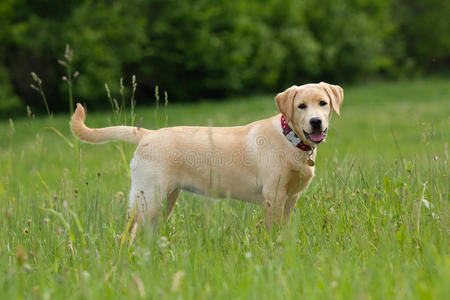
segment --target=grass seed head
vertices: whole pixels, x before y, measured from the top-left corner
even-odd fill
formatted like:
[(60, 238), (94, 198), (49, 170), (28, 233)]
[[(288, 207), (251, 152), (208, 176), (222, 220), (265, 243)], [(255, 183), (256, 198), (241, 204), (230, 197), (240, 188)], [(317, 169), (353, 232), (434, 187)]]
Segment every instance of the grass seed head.
[(40, 92), (39, 88), (34, 85), (35, 84), (30, 84), (30, 88), (34, 89), (35, 91)]
[(68, 67), (68, 65), (65, 61), (58, 59), (57, 61), (60, 65), (64, 67)]
[(73, 51), (70, 47), (70, 44), (66, 44), (65, 52), (64, 56), (67, 61), (70, 62), (72, 61), (73, 57)]
[(31, 74), (33, 81), (34, 81), (39, 85), (43, 84), (42, 83), (42, 81), (35, 72), (31, 72)]

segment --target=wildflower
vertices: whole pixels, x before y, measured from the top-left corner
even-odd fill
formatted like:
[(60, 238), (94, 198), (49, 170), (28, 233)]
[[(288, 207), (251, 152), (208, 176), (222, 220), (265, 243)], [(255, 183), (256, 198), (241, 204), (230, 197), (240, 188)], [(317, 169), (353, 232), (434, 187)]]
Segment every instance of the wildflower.
[(430, 212), (433, 218), (438, 218), (432, 210), (434, 209), (434, 205), (424, 198), (422, 198), (422, 202), (424, 205)]
[(162, 248), (167, 248), (165, 247), (169, 246), (169, 242), (167, 238), (164, 236), (162, 236), (158, 242), (159, 247)]
[(32, 223), (31, 219), (28, 219), (27, 222), (27, 226), (30, 227), (31, 225), (31, 221)]

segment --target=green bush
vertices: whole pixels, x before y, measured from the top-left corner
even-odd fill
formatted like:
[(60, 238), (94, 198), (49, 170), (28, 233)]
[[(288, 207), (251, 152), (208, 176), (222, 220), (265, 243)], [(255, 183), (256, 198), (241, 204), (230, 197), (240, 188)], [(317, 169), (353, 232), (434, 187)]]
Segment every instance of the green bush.
[(450, 51), (450, 2), (438, 0), (396, 0), (394, 4), (393, 14), (397, 22), (398, 30), (396, 38), (403, 42), (403, 57), (398, 57), (399, 60), (406, 61), (418, 68), (424, 68), (428, 70), (439, 69), (448, 69), (449, 65)]
[(2, 116), (8, 112), (20, 109), (23, 105), (20, 98), (14, 93), (6, 69), (0, 65), (0, 116)]
[(117, 94), (119, 77), (130, 79), (132, 74), (136, 74), (139, 84), (137, 99), (139, 103), (151, 102), (156, 85), (168, 92), (170, 100), (187, 101), (205, 97), (221, 98), (233, 95), (266, 92), (274, 93), (290, 85), (313, 81), (326, 80), (337, 82), (349, 82), (387, 74), (391, 76), (432, 71), (448, 67), (450, 55), (449, 17), (450, 11), (448, 1), (438, 0), (322, 0), (267, 0), (229, 1), (195, 0), (139, 0), (105, 1), (4, 0), (0, 4), (0, 108), (4, 114), (29, 104), (33, 110), (44, 109), (41, 100), (29, 86), (31, 82), (30, 72), (34, 71), (42, 78), (52, 111), (67, 109), (66, 96), (67, 86), (61, 79), (66, 70), (55, 61), (63, 56), (65, 46), (68, 42), (74, 50), (73, 72), (78, 71), (81, 75), (75, 80), (75, 100), (87, 102), (91, 108), (107, 104), (103, 83), (109, 83), (113, 94)]

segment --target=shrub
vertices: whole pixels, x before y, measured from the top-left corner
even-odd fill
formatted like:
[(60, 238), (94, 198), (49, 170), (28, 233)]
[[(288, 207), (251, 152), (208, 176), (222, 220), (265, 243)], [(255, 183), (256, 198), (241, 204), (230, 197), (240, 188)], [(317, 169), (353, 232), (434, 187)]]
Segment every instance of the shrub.
[(90, 0), (70, 1), (39, 0), (35, 1), (9, 0), (0, 2), (0, 78), (2, 82), (0, 89), (0, 107), (4, 114), (23, 105), (44, 109), (40, 100), (29, 86), (31, 70), (37, 73), (43, 80), (50, 107), (53, 111), (66, 109), (67, 105), (61, 100), (68, 86), (60, 83), (65, 71), (55, 61), (62, 56), (66, 43), (70, 43), (75, 53), (73, 69), (81, 74), (75, 82), (75, 99), (99, 107), (108, 104), (103, 86), (108, 82), (113, 94), (118, 92), (118, 77), (130, 78), (135, 73), (140, 83), (137, 98), (140, 103), (151, 100), (155, 85), (168, 92), (171, 100), (188, 101), (204, 97), (221, 98), (233, 95), (266, 92), (273, 93), (290, 85), (313, 81), (326, 80), (338, 82), (349, 82), (386, 74), (393, 76), (447, 68), (449, 63), (450, 43), (448, 16), (450, 12), (448, 1), (438, 0), (322, 0), (272, 0), (262, 1), (162, 0), (94, 1)]

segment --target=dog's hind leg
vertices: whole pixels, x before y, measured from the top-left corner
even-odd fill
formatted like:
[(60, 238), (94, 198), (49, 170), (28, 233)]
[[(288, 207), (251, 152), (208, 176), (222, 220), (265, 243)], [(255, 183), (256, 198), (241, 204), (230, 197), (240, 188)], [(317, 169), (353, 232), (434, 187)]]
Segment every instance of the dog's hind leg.
[(178, 189), (180, 188), (176, 188), (172, 191), (167, 193), (167, 219), (169, 218), (172, 213), (174, 207), (179, 195), (180, 190)]
[[(143, 176), (140, 174), (143, 177), (138, 177), (133, 174), (129, 198), (129, 210), (130, 214), (134, 216), (135, 221), (141, 223), (145, 223), (150, 220), (150, 221), (155, 222), (158, 216), (161, 211), (162, 204), (162, 200), (161, 193), (151, 180), (148, 180), (147, 176)], [(134, 179), (138, 178), (138, 180)]]
[(284, 220), (285, 224), (289, 224), (290, 222), (291, 215), (296, 205), (299, 195), (297, 193), (296, 195), (289, 197), (288, 198), (285, 204), (284, 211)]

